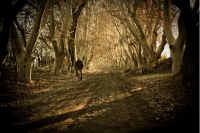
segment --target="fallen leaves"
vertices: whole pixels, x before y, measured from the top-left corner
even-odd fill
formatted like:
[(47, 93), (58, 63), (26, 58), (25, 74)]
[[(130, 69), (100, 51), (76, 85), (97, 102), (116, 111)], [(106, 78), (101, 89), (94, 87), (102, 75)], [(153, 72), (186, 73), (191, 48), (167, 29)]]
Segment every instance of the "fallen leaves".
[[(170, 79), (168, 75), (162, 79), (155, 76), (146, 76), (142, 78), (143, 74), (133, 80), (129, 78), (127, 81), (131, 83), (127, 86), (125, 81), (119, 88), (118, 85), (114, 85), (115, 89), (111, 88), (95, 89), (96, 86), (87, 87), (87, 86), (82, 87), (74, 89), (74, 88), (67, 89), (64, 83), (67, 78), (53, 77), (41, 75), (40, 80), (28, 85), (26, 84), (5, 82), (8, 85), (12, 85), (9, 89), (5, 89), (4, 93), (0, 93), (0, 97), (10, 98), (10, 94), (15, 96), (14, 100), (6, 101), (0, 103), (0, 108), (3, 110), (11, 107), (10, 112), (19, 117), (23, 115), (23, 120), (17, 125), (22, 125), (22, 123), (31, 123), (35, 121), (41, 121), (47, 118), (53, 120), (47, 125), (53, 127), (55, 123), (62, 126), (65, 125), (67, 128), (78, 129), (88, 128), (89, 126), (99, 124), (103, 126), (111, 126), (108, 128), (119, 127), (124, 127), (128, 126), (132, 129), (137, 124), (143, 125), (150, 120), (161, 122), (170, 122), (169, 119), (173, 120), (177, 118), (174, 112), (176, 112), (178, 107), (182, 107), (187, 106), (186, 101), (182, 101), (187, 99), (190, 93), (182, 92), (183, 88), (179, 86), (178, 87), (179, 81)], [(111, 101), (115, 95), (111, 92), (115, 90), (119, 91), (117, 92), (117, 100)], [(20, 106), (20, 109), (13, 113), (12, 107)], [(19, 97), (19, 95), (25, 92), (30, 94)], [(86, 84), (94, 83), (94, 80), (85, 82)], [(133, 121), (133, 126), (128, 125), (127, 122)], [(130, 92), (138, 91), (141, 93), (130, 93)], [(37, 90), (37, 94), (31, 93)], [(100, 90), (104, 95), (100, 96)], [(23, 103), (18, 102), (24, 99)], [(98, 93), (92, 93), (98, 90)], [(16, 100), (17, 98), (21, 98), (23, 99)], [(94, 128), (102, 128), (98, 126)], [(49, 126), (45, 129), (50, 129)], [(170, 81), (166, 82), (168, 78)], [(87, 75), (88, 73), (91, 71), (87, 71)], [(77, 78), (75, 75), (73, 78)], [(11, 119), (7, 119), (8, 122)], [(119, 80), (115, 82), (119, 82)], [(112, 80), (113, 84), (114, 80)], [(18, 84), (18, 86), (14, 85)], [(128, 95), (129, 94), (133, 96)]]

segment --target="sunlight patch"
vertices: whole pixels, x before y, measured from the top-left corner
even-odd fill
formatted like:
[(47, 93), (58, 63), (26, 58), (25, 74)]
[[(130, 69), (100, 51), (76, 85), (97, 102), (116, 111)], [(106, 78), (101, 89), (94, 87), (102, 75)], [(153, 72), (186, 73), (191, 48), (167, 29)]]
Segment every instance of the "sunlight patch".
[(153, 78), (158, 78), (158, 79), (166, 76), (170, 76), (173, 74), (169, 73), (171, 74), (155, 74), (145, 75), (138, 77), (132, 77), (135, 78), (138, 80), (145, 80)]
[(96, 111), (91, 112), (93, 113), (87, 113), (83, 114), (80, 116), (79, 117), (80, 120), (83, 121), (86, 119), (96, 116), (103, 116), (103, 112), (104, 113), (109, 110), (111, 109), (109, 108), (105, 108), (107, 109), (103, 109)]
[(127, 94), (118, 94), (116, 100), (118, 100), (126, 98), (131, 96), (131, 94), (129, 93), (125, 93)]
[(77, 103), (73, 106), (76, 107), (72, 110), (71, 111), (79, 110), (84, 109), (84, 108), (91, 97), (87, 97), (83, 100), (81, 102), (81, 99), (76, 101), (80, 101), (80, 102)]
[(84, 109), (84, 108), (86, 104), (90, 98), (91, 97), (88, 97), (83, 100), (77, 103), (76, 101), (79, 101), (77, 99), (70, 102), (72, 103), (68, 105), (70, 106), (68, 106), (64, 108), (62, 108), (56, 111), (54, 115), (53, 112), (50, 114), (57, 116), (55, 115), (59, 115), (63, 114), (68, 113), (79, 110)]
[(38, 93), (51, 91), (54, 89), (52, 88), (47, 88), (45, 89), (37, 90), (33, 91), (34, 94), (38, 94)]
[(131, 92), (143, 90), (142, 89), (140, 86), (139, 88), (131, 90)]

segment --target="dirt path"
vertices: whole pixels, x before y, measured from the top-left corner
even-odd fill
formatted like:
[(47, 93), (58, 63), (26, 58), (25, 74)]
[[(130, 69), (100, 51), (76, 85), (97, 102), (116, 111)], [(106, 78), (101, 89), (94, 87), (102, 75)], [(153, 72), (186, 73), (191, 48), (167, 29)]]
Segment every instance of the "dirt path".
[[(146, 97), (146, 93), (144, 93), (144, 89), (140, 90), (141, 85), (141, 81), (132, 79), (131, 83), (128, 78), (123, 77), (122, 73), (118, 70), (101, 69), (101, 70), (87, 75), (83, 75), (83, 81), (78, 83), (76, 78), (66, 81), (67, 80), (59, 81), (58, 85), (51, 86), (44, 88), (39, 91), (33, 90), (29, 99), (24, 99), (24, 103), (20, 104), (17, 109), (11, 111), (14, 113), (20, 112), (20, 120), (19, 125), (17, 125), (11, 130), (20, 130), (20, 132), (34, 132), (43, 133), (50, 132), (54, 133), (61, 132), (72, 133), (76, 132), (97, 133), (113, 133), (136, 132), (144, 132), (148, 131), (160, 132), (171, 131), (172, 129), (168, 128), (168, 123), (164, 120), (160, 119), (156, 108), (151, 107), (143, 97)], [(134, 91), (135, 89), (139, 90)]]

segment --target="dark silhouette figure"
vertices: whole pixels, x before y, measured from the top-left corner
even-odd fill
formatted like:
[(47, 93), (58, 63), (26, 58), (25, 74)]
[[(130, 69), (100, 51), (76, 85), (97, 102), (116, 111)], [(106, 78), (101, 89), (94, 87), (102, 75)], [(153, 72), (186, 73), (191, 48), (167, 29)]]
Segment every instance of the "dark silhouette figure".
[(82, 72), (83, 66), (84, 66), (82, 61), (81, 61), (79, 57), (78, 59), (75, 63), (76, 74), (78, 77), (78, 81), (82, 80)]

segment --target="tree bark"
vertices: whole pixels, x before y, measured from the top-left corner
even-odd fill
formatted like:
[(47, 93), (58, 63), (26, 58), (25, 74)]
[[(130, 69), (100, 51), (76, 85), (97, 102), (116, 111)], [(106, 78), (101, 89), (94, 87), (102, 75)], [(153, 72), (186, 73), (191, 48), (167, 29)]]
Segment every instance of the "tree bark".
[(170, 45), (174, 45), (175, 40), (176, 40), (173, 35), (172, 30), (172, 22), (170, 8), (170, 0), (164, 0), (164, 6), (163, 4), (164, 9), (163, 11), (164, 25), (165, 32), (167, 39), (168, 44)]
[(141, 46), (137, 41), (136, 44), (137, 42), (136, 47), (137, 51), (136, 49), (137, 53), (137, 57), (138, 67), (143, 67), (144, 64), (142, 60), (141, 51)]
[(63, 62), (65, 55), (64, 53), (55, 53), (55, 60), (53, 64), (53, 66), (51, 72), (52, 73), (56, 75), (61, 75), (62, 68), (61, 70)]
[(21, 43), (17, 28), (14, 23), (14, 22), (12, 23), (11, 32), (11, 43), (15, 46), (14, 50), (15, 49), (17, 64), (17, 80), (23, 82), (30, 82), (31, 80), (31, 67), (32, 59), (33, 59), (31, 55), (32, 53), (33, 47), (34, 47), (39, 35), (40, 25), (43, 14), (45, 7), (46, 0), (44, 0), (42, 3), (41, 8), (38, 13), (35, 22), (35, 26), (34, 24), (33, 30), (30, 36), (30, 38), (27, 43), (26, 47), (23, 47), (23, 44)]
[(67, 67), (67, 72), (69, 75), (69, 64), (71, 64), (69, 60), (69, 56), (70, 57), (67, 50), (68, 50), (66, 44), (66, 37), (70, 20), (72, 7), (72, 2), (71, 0), (67, 0), (66, 3), (66, 5), (64, 13), (64, 17), (62, 22), (61, 33), (58, 38), (58, 40), (55, 40), (54, 37), (54, 17), (52, 14), (50, 22), (50, 26), (51, 24), (50, 29), (51, 35), (53, 39), (51, 40), (54, 48), (55, 54), (55, 58), (51, 72), (51, 74), (58, 75), (62, 74), (61, 73), (61, 70), (64, 59), (64, 58), (66, 55), (68, 60)]
[[(147, 58), (148, 62), (147, 60), (147, 66), (152, 67), (154, 67), (155, 63), (155, 52), (151, 49), (153, 48), (150, 48), (149, 44), (148, 44), (143, 31), (140, 24), (139, 23), (138, 18), (137, 20), (136, 15), (133, 15), (133, 21), (131, 22), (128, 16), (125, 12), (123, 0), (119, 0), (119, 4), (122, 15), (122, 16), (124, 19), (128, 27), (132, 34), (135, 38), (138, 43), (140, 43), (143, 48), (144, 52), (146, 52), (149, 56)], [(135, 23), (137, 25), (138, 29), (136, 29), (133, 23)], [(138, 34), (138, 30), (139, 32), (141, 34)]]
[(152, 41), (151, 45), (152, 45), (154, 51), (156, 52), (156, 47), (157, 37), (157, 33), (154, 29), (152, 37)]
[(135, 51), (132, 49), (130, 45), (128, 45), (129, 53), (131, 54), (131, 58), (133, 62), (132, 61), (133, 66), (132, 67), (133, 69), (137, 69), (138, 67), (138, 63), (136, 57)]
[(183, 56), (184, 52), (184, 46), (186, 37), (185, 28), (184, 26), (182, 13), (181, 13), (178, 20), (178, 25), (179, 33), (178, 37), (175, 42), (173, 46), (174, 47), (171, 47), (173, 53), (173, 57), (172, 72), (173, 76), (174, 76), (180, 73), (181, 69)]
[(89, 4), (88, 2), (85, 10), (87, 12), (86, 17), (84, 29), (84, 36), (83, 34), (84, 38), (83, 36), (84, 42), (82, 48), (82, 49), (79, 54), (81, 59), (84, 58), (82, 57), (87, 55), (88, 40), (89, 36), (90, 32), (89, 34), (90, 30), (90, 13)]
[(193, 9), (191, 9), (189, 0), (179, 1), (181, 0), (173, 0), (173, 2), (181, 11), (183, 15), (183, 20), (185, 28), (186, 34), (186, 46), (183, 58), (182, 66), (181, 70), (182, 78), (182, 82), (185, 86), (187, 84), (194, 79), (199, 79), (199, 29), (199, 20), (196, 20), (197, 17), (198, 19), (199, 13), (199, 2), (200, 1), (196, 0)]
[(2, 16), (4, 21), (3, 24), (2, 32), (0, 38), (0, 64), (1, 62), (0, 67), (0, 74), (1, 72), (1, 68), (5, 60), (5, 57), (8, 53), (7, 48), (9, 40), (11, 26), (14, 19), (19, 12), (27, 2), (29, 0), (18, 0), (15, 5), (11, 7), (11, 1), (6, 1), (6, 2), (1, 1), (0, 6), (1, 6), (0, 8), (0, 12)]
[(66, 50), (65, 54), (66, 52), (67, 62), (67, 75), (69, 75), (71, 70), (71, 58), (69, 52), (68, 46), (66, 42), (67, 41), (63, 41), (65, 42), (64, 45), (66, 46)]

